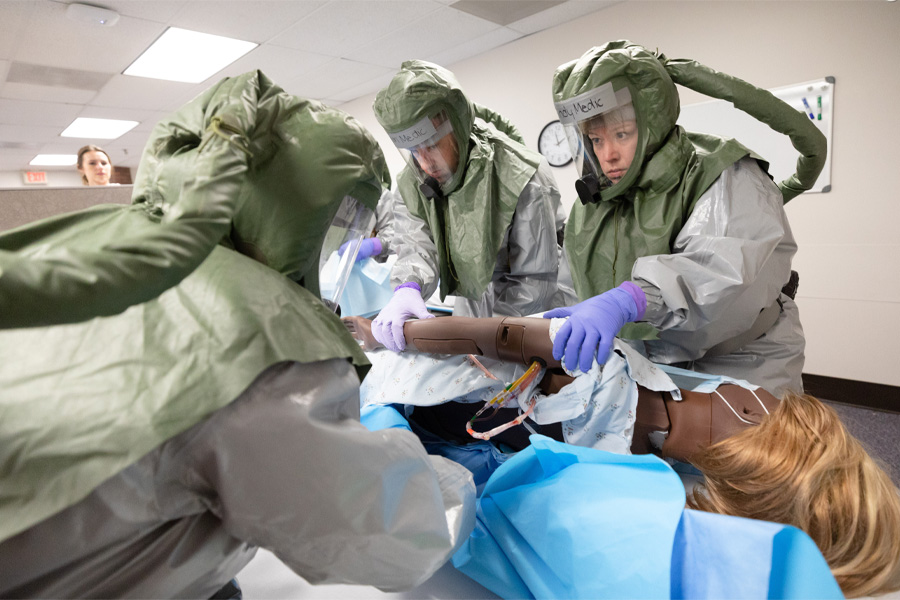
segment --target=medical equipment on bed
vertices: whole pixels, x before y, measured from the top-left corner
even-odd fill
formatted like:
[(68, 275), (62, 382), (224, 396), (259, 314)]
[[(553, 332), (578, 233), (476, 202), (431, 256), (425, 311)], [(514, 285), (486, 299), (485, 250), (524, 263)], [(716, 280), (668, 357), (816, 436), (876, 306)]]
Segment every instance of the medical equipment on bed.
[[(486, 440), (516, 425), (525, 425), (525, 419), (532, 414), (537, 400), (534, 394), (535, 388), (540, 381), (543, 369), (539, 361), (533, 361), (525, 373), (514, 382), (508, 385), (498, 394), (484, 405), (467, 423), (466, 430), (471, 436), (477, 439)], [(478, 432), (474, 430), (474, 423), (490, 419), (502, 408), (511, 406), (518, 402), (520, 414), (510, 421), (485, 432)], [(521, 398), (527, 398), (526, 403), (528, 407), (524, 412), (521, 411), (522, 403)], [(480, 416), (489, 408), (493, 408), (492, 412), (484, 417)]]

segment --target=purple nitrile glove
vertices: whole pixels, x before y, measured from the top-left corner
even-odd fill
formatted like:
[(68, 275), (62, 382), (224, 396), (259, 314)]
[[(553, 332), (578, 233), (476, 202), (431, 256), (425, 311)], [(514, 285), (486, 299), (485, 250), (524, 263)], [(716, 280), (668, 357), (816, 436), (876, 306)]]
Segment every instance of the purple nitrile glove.
[[(381, 254), (383, 248), (380, 239), (376, 237), (369, 238), (366, 238), (361, 241), (355, 262), (359, 262), (367, 258)], [(351, 242), (348, 241), (341, 245), (338, 251), (339, 256), (342, 256), (347, 249)]]
[(574, 306), (554, 309), (545, 313), (544, 318), (569, 317), (567, 322), (563, 324), (556, 336), (553, 348), (553, 357), (559, 361), (565, 355), (565, 367), (571, 371), (575, 368), (577, 359), (580, 370), (585, 373), (590, 369), (595, 352), (598, 364), (604, 364), (611, 350), (614, 337), (626, 323), (640, 320), (644, 315), (647, 303), (642, 288), (627, 280), (618, 287), (588, 299)]
[(428, 313), (425, 303), (421, 295), (421, 288), (414, 282), (408, 282), (397, 286), (392, 297), (372, 322), (371, 331), (376, 340), (392, 351), (400, 352), (405, 349), (406, 343), (403, 328), (404, 323), (411, 317), (416, 317), (422, 319), (435, 318), (432, 314)]

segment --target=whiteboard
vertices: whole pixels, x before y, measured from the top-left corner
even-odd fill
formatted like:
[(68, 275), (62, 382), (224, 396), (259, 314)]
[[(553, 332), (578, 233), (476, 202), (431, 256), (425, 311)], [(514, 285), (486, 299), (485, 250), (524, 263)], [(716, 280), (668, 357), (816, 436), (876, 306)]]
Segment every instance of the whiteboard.
[[(777, 132), (736, 108), (726, 100), (715, 100), (683, 106), (678, 122), (685, 130), (734, 138), (770, 163), (769, 171), (777, 184), (795, 173), (799, 153), (793, 147), (788, 136)], [(826, 137), (828, 150), (824, 168), (813, 186), (808, 192), (829, 192), (831, 188), (831, 178), (834, 77), (827, 77), (822, 79), (768, 90), (773, 94), (810, 118)]]

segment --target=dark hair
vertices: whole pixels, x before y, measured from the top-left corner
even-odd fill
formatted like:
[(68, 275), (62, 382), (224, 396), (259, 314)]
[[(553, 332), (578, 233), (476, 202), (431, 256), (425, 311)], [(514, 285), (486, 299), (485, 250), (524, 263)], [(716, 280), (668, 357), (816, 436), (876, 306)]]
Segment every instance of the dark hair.
[[(77, 156), (77, 161), (76, 165), (77, 169), (82, 170), (83, 166), (83, 155), (88, 152), (94, 151), (103, 153), (107, 158), (107, 159), (112, 167), (112, 163), (107, 152), (98, 146), (89, 144), (79, 149)], [(85, 174), (82, 174), (82, 180), (84, 185), (90, 185)]]

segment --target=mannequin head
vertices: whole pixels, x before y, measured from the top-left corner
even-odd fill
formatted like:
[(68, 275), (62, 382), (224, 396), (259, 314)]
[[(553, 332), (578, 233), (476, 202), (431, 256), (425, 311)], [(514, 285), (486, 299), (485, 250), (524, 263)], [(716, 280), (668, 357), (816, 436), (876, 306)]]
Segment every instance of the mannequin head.
[(688, 507), (706, 511), (788, 524), (803, 530), (816, 542), (842, 589), (848, 597), (874, 595), (900, 589), (900, 495), (888, 475), (844, 427), (834, 410), (811, 396), (788, 394), (774, 411), (757, 426), (748, 428), (702, 451), (690, 459), (704, 474), (706, 480), (688, 496)]

